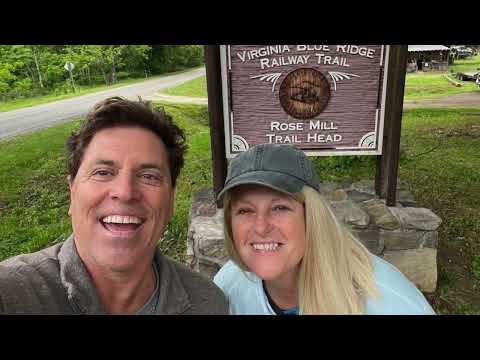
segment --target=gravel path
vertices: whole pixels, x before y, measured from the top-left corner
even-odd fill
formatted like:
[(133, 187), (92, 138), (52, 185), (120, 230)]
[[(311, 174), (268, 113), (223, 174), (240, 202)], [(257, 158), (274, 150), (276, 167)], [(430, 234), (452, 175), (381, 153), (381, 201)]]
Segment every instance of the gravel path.
[(477, 92), (458, 94), (452, 95), (435, 99), (415, 100), (408, 100), (404, 101), (404, 109), (419, 108), (461, 108), (476, 107), (480, 107), (480, 91), (475, 91)]

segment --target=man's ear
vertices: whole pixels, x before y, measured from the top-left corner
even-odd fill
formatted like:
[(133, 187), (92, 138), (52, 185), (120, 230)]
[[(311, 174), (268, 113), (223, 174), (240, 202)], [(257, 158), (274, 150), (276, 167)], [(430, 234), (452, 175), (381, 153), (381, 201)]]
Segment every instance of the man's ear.
[(72, 184), (72, 180), (71, 175), (68, 175), (67, 177), (67, 181), (69, 186), (70, 192), (71, 190)]
[(68, 175), (67, 178), (68, 183), (70, 192), (70, 202), (68, 211), (68, 215), (71, 216), (72, 214), (72, 195), (71, 197), (72, 189), (72, 179), (70, 175)]
[(171, 209), (170, 215), (170, 219), (175, 214), (176, 202), (176, 188), (173, 188), (173, 193), (171, 199), (171, 205), (170, 209)]

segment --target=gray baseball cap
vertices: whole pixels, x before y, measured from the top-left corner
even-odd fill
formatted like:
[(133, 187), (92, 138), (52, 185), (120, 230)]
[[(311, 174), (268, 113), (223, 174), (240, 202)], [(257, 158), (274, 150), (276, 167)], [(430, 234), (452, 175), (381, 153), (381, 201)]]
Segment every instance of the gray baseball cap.
[(268, 144), (262, 144), (251, 148), (247, 151), (242, 153), (230, 161), (227, 176), (224, 187), (217, 197), (220, 200), (227, 191), (240, 185), (251, 184), (262, 185), (281, 192), (291, 195), (300, 192), (303, 187), (307, 185), (319, 191), (319, 180), (312, 162), (305, 154), (304, 152), (290, 145)]

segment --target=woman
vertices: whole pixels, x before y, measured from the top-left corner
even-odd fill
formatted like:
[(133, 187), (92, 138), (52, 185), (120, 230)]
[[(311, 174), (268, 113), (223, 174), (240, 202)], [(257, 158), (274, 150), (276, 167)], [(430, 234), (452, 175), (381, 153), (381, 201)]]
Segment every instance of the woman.
[(231, 260), (225, 264), (213, 280), (224, 292), (230, 301), (230, 313), (235, 314), (411, 314), (435, 314), (419, 290), (411, 283), (393, 266), (372, 254), (338, 222), (334, 214), (319, 192), (320, 184), (313, 165), (303, 152), (291, 146), (267, 144), (257, 146), (241, 154), (231, 161), (225, 185), (218, 197), (224, 201), (224, 223), (226, 248)]

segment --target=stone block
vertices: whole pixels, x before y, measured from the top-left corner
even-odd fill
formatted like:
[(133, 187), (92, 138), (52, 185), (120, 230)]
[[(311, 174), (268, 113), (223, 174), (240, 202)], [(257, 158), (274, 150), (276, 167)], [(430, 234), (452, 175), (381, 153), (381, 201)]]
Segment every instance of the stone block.
[(370, 193), (363, 192), (356, 190), (347, 190), (348, 197), (355, 202), (359, 203), (365, 201), (375, 198), (375, 195)]
[(337, 190), (330, 192), (326, 193), (325, 195), (325, 199), (329, 201), (338, 201), (347, 200), (348, 198), (348, 196), (344, 189), (338, 189)]
[(192, 217), (203, 216), (201, 217), (215, 216), (217, 208), (216, 206), (213, 189), (207, 189), (203, 189), (196, 193), (193, 198), (189, 216), (191, 222)]
[(362, 181), (354, 182), (349, 189), (350, 190), (355, 190), (359, 192), (375, 195), (375, 182), (372, 180), (360, 180)]
[(199, 262), (198, 269), (199, 272), (204, 275), (211, 280), (213, 280), (213, 279), (216, 274), (220, 269), (220, 265), (207, 261), (200, 260)]
[(340, 201), (334, 201), (330, 202), (333, 211), (337, 217), (339, 221), (345, 224), (354, 228), (366, 228), (370, 221), (368, 214), (364, 211), (355, 203), (351, 200), (344, 200)]
[(190, 224), (187, 239), (187, 255), (194, 257), (201, 263), (209, 263), (221, 266), (229, 259), (225, 249), (224, 244), (223, 219), (223, 211), (219, 209), (213, 217), (202, 217), (198, 216), (193, 218)]
[(340, 186), (338, 183), (332, 182), (322, 182), (324, 183), (320, 183), (319, 189), (320, 193), (324, 195), (334, 191), (340, 188)]
[(413, 283), (422, 291), (429, 293), (436, 291), (437, 277), (437, 259), (436, 261), (437, 252), (435, 249), (427, 248), (422, 249), (417, 249), (393, 251), (385, 251), (383, 257), (384, 259), (392, 264), (396, 267)]
[(338, 188), (344, 189), (348, 189), (352, 184), (352, 181), (348, 180), (343, 180), (337, 183), (338, 184)]
[(372, 200), (365, 201), (359, 204), (361, 208), (367, 212), (371, 219), (371, 223), (382, 229), (393, 230), (400, 228), (400, 224), (396, 218), (392, 214), (390, 210), (386, 205), (384, 200), (376, 199), (370, 199)]
[(436, 231), (427, 231), (429, 232), (424, 232), (423, 235), (422, 239), (420, 243), (420, 247), (437, 249), (438, 247), (438, 232)]
[(350, 229), (351, 233), (360, 240), (365, 247), (371, 252), (376, 255), (380, 255), (383, 252), (384, 248), (383, 238), (380, 237), (378, 230), (362, 230)]
[(424, 233), (419, 231), (412, 230), (394, 231), (389, 231), (381, 230), (379, 234), (383, 240), (385, 245), (385, 250), (400, 250), (415, 249), (419, 248), (423, 238)]
[(397, 219), (400, 223), (402, 228), (407, 229), (414, 229), (428, 231), (433, 231), (437, 230), (440, 225), (442, 220), (430, 210), (425, 208), (420, 208), (406, 207), (404, 208), (390, 207), (391, 212)]

